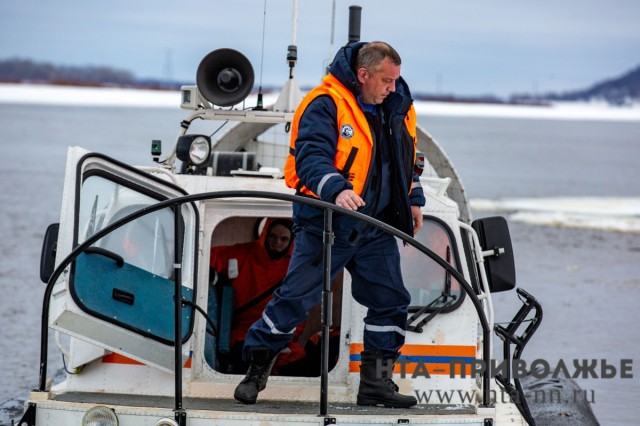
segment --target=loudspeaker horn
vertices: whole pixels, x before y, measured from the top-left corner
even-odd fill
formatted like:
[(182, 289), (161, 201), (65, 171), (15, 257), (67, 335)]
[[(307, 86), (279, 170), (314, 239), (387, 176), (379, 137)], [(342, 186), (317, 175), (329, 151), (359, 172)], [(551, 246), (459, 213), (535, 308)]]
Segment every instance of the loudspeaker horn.
[(212, 51), (204, 57), (198, 66), (196, 80), (199, 91), (212, 104), (225, 107), (238, 104), (248, 96), (253, 88), (254, 80), (254, 73), (252, 65), (243, 54), (233, 49), (224, 48)]

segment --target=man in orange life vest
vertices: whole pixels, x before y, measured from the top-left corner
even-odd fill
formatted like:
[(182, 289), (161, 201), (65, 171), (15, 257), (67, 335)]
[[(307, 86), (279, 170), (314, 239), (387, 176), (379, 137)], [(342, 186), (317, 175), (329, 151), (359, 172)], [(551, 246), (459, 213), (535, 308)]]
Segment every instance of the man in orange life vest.
[[(400, 75), (401, 58), (391, 46), (383, 42), (347, 44), (338, 51), (322, 84), (311, 91), (297, 108), (292, 125), (290, 152), (285, 167), (285, 181), (300, 194), (334, 203), (338, 206), (374, 217), (410, 235), (415, 235), (422, 226), (421, 206), (426, 202), (414, 167), (416, 144), (416, 116), (408, 86)], [(409, 407), (418, 403), (413, 396), (400, 394), (387, 369), (378, 372), (377, 363), (394, 364), (404, 343), (409, 297), (401, 276), (399, 251), (394, 237), (353, 218), (337, 214), (333, 220), (335, 239), (332, 248), (331, 279), (345, 267), (352, 277), (352, 294), (355, 300), (368, 308), (364, 333), (364, 351), (360, 354), (361, 368), (357, 402), (361, 405), (383, 405), (389, 407)], [(322, 262), (317, 260), (322, 252), (323, 210), (312, 206), (294, 203), (293, 212), (296, 243), (287, 275), (257, 322), (252, 325), (246, 337), (243, 355), (250, 363), (246, 376), (235, 389), (234, 399), (247, 404), (255, 403), (259, 392), (264, 389), (275, 357), (292, 337), (297, 325), (304, 321), (310, 308), (321, 300)]]

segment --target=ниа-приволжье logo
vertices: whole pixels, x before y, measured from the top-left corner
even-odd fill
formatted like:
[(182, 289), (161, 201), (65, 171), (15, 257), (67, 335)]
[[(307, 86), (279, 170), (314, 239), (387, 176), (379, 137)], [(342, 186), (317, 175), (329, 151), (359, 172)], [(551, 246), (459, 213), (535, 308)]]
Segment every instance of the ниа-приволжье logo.
[[(634, 359), (622, 359), (617, 363), (611, 363), (605, 359), (575, 359), (570, 362), (566, 362), (562, 359), (555, 363), (551, 363), (543, 359), (533, 360), (528, 366), (526, 361), (522, 359), (515, 359), (511, 362), (491, 360), (488, 366), (483, 360), (475, 359), (471, 361), (459, 360), (451, 360), (449, 364), (449, 374), (451, 378), (458, 376), (463, 378), (469, 376), (474, 378), (485, 373), (488, 367), (491, 379), (500, 374), (518, 379), (531, 375), (537, 379), (565, 377), (586, 379), (590, 378), (611, 379), (617, 377), (624, 379), (633, 379), (632, 365)], [(401, 378), (431, 377), (430, 369), (433, 368), (429, 362), (401, 357), (396, 362), (396, 369)], [(378, 360), (377, 365), (377, 371), (381, 378), (383, 372), (391, 373), (391, 365)]]

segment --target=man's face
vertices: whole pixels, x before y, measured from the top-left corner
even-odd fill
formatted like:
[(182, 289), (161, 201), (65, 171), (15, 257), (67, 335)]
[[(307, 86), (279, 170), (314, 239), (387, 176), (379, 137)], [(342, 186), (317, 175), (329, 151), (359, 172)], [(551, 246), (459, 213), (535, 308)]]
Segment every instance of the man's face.
[(280, 253), (287, 249), (291, 240), (291, 233), (289, 229), (283, 225), (277, 224), (272, 227), (269, 230), (266, 241), (267, 246), (272, 252), (276, 253)]
[(375, 68), (375, 72), (370, 72), (365, 68), (359, 68), (357, 73), (359, 81), (361, 85), (362, 99), (365, 103), (372, 104), (381, 104), (388, 94), (395, 91), (395, 82), (400, 76), (400, 65), (396, 65), (386, 56), (381, 63)]

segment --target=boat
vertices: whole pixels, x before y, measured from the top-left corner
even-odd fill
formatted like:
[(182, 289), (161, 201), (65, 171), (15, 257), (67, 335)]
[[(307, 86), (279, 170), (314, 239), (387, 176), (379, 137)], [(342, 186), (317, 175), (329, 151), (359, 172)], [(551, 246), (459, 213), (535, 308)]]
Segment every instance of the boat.
[[(255, 106), (247, 107), (245, 101), (254, 88), (253, 66), (241, 52), (224, 48), (214, 50), (201, 61), (196, 74), (197, 85), (181, 87), (181, 108), (187, 111), (175, 141), (165, 155), (159, 139), (151, 142), (150, 166), (132, 166), (105, 155), (74, 146), (69, 148), (59, 222), (48, 227), (44, 238), (39, 277), (47, 284), (43, 301), (39, 387), (30, 392), (18, 426), (87, 425), (158, 426), (239, 425), (369, 425), (392, 424), (435, 425), (535, 425), (522, 385), (511, 369), (542, 320), (542, 308), (533, 295), (516, 286), (514, 256), (506, 219), (496, 216), (473, 220), (463, 184), (445, 150), (423, 129), (418, 127), (419, 152), (415, 166), (425, 190), (424, 228), (415, 238), (365, 215), (297, 194), (285, 185), (282, 175), (292, 117), (303, 94), (295, 81), (296, 47), (292, 42), (287, 51), (288, 77), (274, 104), (264, 105), (260, 91)], [(402, 392), (416, 395), (419, 405), (407, 409), (358, 406), (356, 402), (366, 309), (350, 297), (351, 278), (346, 270), (333, 283), (325, 276), (322, 302), (310, 315), (316, 315), (319, 358), (305, 367), (308, 374), (273, 375), (255, 406), (235, 403), (232, 391), (244, 375), (225, 372), (220, 363), (229, 322), (229, 304), (213, 279), (209, 265), (211, 247), (256, 240), (267, 218), (291, 218), (293, 203), (307, 203), (325, 210), (325, 233), (332, 235), (331, 218), (336, 214), (350, 215), (396, 237), (401, 251), (403, 278), (411, 296), (406, 343), (396, 366), (395, 379)], [(67, 372), (59, 383), (51, 384), (48, 368), (49, 330), (54, 330)], [(510, 291), (519, 305), (510, 324), (495, 324), (494, 309), (513, 309), (493, 306), (492, 293)], [(360, 7), (350, 7), (349, 42), (359, 41)], [(330, 334), (339, 337), (333, 347), (338, 357), (329, 361)], [(331, 239), (327, 237), (322, 258), (325, 263), (330, 259)], [(499, 352), (503, 359), (492, 363)]]

